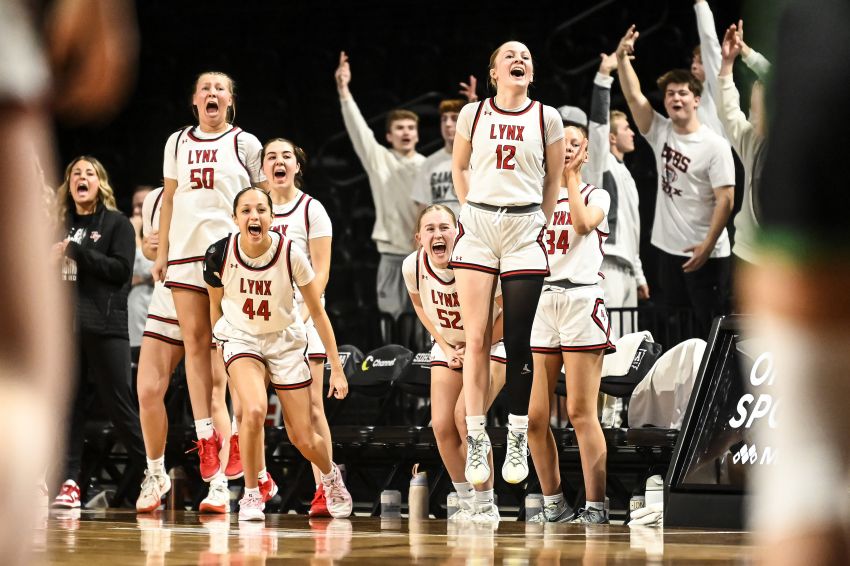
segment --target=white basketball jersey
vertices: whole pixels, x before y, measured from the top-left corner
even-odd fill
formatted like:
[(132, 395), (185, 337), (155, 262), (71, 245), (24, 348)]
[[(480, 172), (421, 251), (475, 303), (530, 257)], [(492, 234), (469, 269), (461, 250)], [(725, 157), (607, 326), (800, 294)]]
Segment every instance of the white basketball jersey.
[[(171, 291), (160, 280), (154, 284), (154, 289), (148, 309), (148, 317), (153, 316), (171, 322), (176, 322), (177, 318)], [(163, 188), (160, 187), (149, 192), (144, 199), (142, 207), (142, 215), (143, 221), (142, 234), (146, 237), (158, 231)]]
[(217, 137), (205, 139), (195, 135), (195, 127), (189, 127), (179, 132), (176, 145), (177, 187), (173, 202), (173, 211), (169, 235), (169, 262), (201, 261), (208, 246), (236, 229), (232, 219), (233, 201), (238, 191), (252, 184), (248, 168), (238, 156), (239, 134), (249, 136), (236, 126)]
[(594, 206), (603, 210), (605, 217), (596, 229), (585, 235), (578, 235), (571, 222), (568, 192), (566, 188), (561, 188), (551, 222), (544, 232), (543, 243), (549, 259), (550, 274), (545, 281), (557, 281), (566, 280), (578, 284), (595, 284), (601, 280), (600, 270), (604, 254), (603, 245), (608, 236), (609, 231), (607, 217), (610, 206), (610, 198), (607, 192), (594, 186), (583, 183), (580, 190), (587, 206)]
[(544, 105), (537, 101), (529, 100), (524, 108), (514, 111), (500, 110), (491, 97), (479, 103), (469, 104), (463, 108), (459, 116), (457, 133), (472, 142), (468, 201), (499, 206), (514, 206), (541, 203), (545, 168), (545, 147), (563, 137), (563, 128), (560, 116), (555, 109)]
[(229, 236), (219, 275), (224, 291), (221, 305), (224, 316), (233, 327), (250, 334), (262, 334), (281, 331), (300, 319), (295, 306), (294, 295), (294, 285), (305, 285), (313, 279), (314, 274), (305, 255), (291, 241), (279, 234), (270, 232), (273, 246), (261, 257), (249, 261), (239, 249), (239, 233)]
[[(402, 267), (402, 272), (408, 291), (412, 294), (418, 293), (426, 316), (433, 324), (441, 337), (454, 346), (465, 343), (465, 336), (456, 289), (453, 268), (440, 269), (431, 265), (426, 252), (420, 248), (405, 258)], [(494, 301), (493, 308), (493, 319), (500, 309)], [(500, 286), (495, 294), (500, 294)]]

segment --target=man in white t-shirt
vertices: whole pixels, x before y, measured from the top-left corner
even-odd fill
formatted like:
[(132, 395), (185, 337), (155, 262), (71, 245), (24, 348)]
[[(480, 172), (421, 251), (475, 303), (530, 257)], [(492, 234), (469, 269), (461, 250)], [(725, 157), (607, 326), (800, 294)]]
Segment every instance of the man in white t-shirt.
[(730, 281), (730, 243), (725, 227), (733, 207), (735, 175), (731, 149), (728, 142), (699, 121), (697, 110), (700, 103), (701, 83), (687, 70), (672, 70), (656, 81), (664, 94), (665, 117), (655, 111), (641, 91), (640, 84), (631, 62), (638, 33), (632, 26), (621, 40), (616, 51), (622, 89), (638, 129), (653, 148), (658, 166), (659, 184), (651, 242), (659, 250), (657, 302), (663, 306), (675, 307), (691, 305), (698, 320), (697, 337), (707, 338), (713, 318), (727, 311)]
[[(457, 120), (460, 111), (467, 102), (461, 99), (447, 99), (441, 101), (439, 106), (440, 124), (440, 131), (445, 145), (434, 153), (427, 157), (414, 184), (412, 196), (414, 201), (423, 206), (434, 204), (441, 204), (449, 207), (458, 217), (460, 212), (460, 203), (455, 192), (452, 176), (452, 151)], [(469, 102), (476, 101), (470, 98)]]
[(377, 301), (379, 310), (396, 318), (404, 312), (413, 312), (401, 271), (403, 259), (414, 250), (414, 233), (418, 207), (412, 197), (412, 187), (426, 157), (415, 151), (418, 140), (418, 116), (411, 111), (398, 109), (388, 113), (386, 139), (391, 149), (380, 144), (366, 122), (352, 96), (348, 86), (351, 80), (351, 72), (347, 56), (342, 51), (335, 76), (344, 122), (356, 154), (367, 173), (375, 207), (375, 221), (372, 236), (380, 255), (377, 278)]

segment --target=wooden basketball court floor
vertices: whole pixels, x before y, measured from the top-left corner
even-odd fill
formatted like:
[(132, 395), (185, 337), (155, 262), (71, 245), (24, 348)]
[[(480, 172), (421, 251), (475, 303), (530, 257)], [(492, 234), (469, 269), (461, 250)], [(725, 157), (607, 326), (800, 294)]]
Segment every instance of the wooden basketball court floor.
[(410, 563), (429, 564), (515, 565), (532, 564), (745, 564), (755, 557), (758, 550), (750, 544), (747, 533), (736, 531), (630, 528), (622, 525), (588, 526), (558, 524), (536, 525), (506, 519), (497, 528), (455, 524), (440, 520), (417, 521), (363, 517), (311, 520), (304, 516), (268, 514), (265, 523), (238, 521), (236, 515), (199, 515), (193, 512), (163, 511), (153, 515), (137, 515), (132, 510), (74, 511), (52, 512), (42, 520), (35, 532), (33, 563), (97, 566), (162, 565), (255, 565), (293, 563), (328, 564), (381, 564), (391, 566)]

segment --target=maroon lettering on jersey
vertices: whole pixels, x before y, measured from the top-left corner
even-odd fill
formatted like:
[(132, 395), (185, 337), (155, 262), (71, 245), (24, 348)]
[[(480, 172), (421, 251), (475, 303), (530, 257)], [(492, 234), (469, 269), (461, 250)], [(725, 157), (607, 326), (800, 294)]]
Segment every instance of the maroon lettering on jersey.
[(197, 149), (188, 151), (188, 156), (187, 164), (212, 163), (217, 163), (217, 149)]
[(457, 308), (459, 307), (459, 304), (456, 292), (451, 294), (445, 293), (439, 291), (431, 290), (431, 299), (434, 304), (448, 307)]
[(270, 227), (270, 230), (275, 231), (285, 236), (286, 236), (288, 225), (284, 224), (280, 225), (278, 225)]
[[(240, 278), (240, 293), (245, 294), (249, 294), (269, 296), (271, 295), (271, 281), (255, 280), (244, 278)], [(247, 282), (247, 288), (245, 287)]]
[[(518, 141), (524, 141), (523, 136), (524, 126), (500, 124), (491, 124), (490, 135), (490, 139), (504, 139)], [(496, 131), (498, 125), (498, 136)]]

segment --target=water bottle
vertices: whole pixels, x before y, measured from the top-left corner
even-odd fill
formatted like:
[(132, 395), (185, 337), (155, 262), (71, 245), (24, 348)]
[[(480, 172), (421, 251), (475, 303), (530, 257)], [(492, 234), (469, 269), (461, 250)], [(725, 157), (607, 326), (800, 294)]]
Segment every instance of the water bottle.
[(536, 515), (542, 512), (544, 504), (543, 494), (528, 494), (525, 498), (525, 517), (527, 521)]
[(458, 510), (458, 495), (455, 491), (448, 494), (446, 502), (447, 518), (451, 518)]
[(171, 483), (171, 489), (168, 494), (167, 499), (167, 508), (173, 511), (178, 510), (182, 511), (185, 510), (185, 504), (186, 474), (182, 467), (173, 467), (168, 473)]
[(427, 519), (429, 516), (428, 495), (428, 484), (426, 472), (419, 472), (418, 469), (419, 464), (414, 464), (412, 471), (412, 477), (410, 482), (408, 498), (408, 505), (409, 519), (414, 520)]
[(381, 517), (384, 518), (391, 519), (395, 518), (397, 519), (401, 517), (401, 493), (397, 490), (385, 490), (381, 492)]

